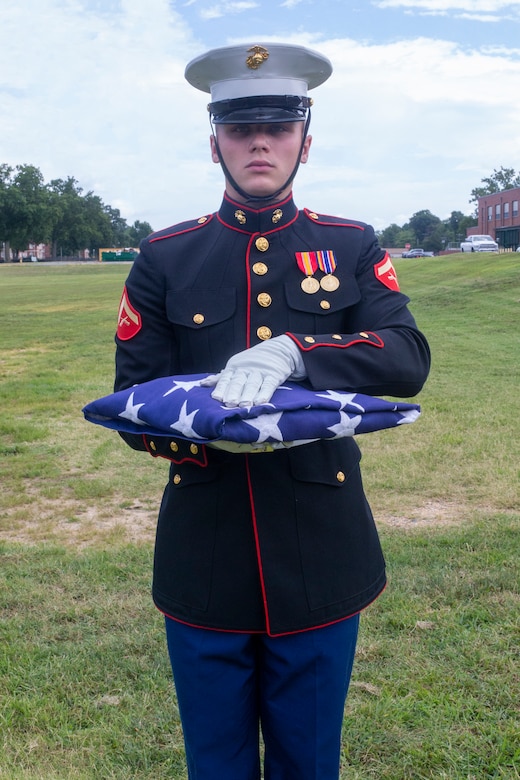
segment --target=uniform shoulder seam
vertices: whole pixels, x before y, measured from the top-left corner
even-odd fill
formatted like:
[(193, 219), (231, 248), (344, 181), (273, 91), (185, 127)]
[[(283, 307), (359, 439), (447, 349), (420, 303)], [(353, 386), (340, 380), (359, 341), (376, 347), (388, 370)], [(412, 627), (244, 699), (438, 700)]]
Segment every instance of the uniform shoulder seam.
[(305, 207), (303, 210), (305, 216), (312, 222), (317, 225), (326, 226), (337, 226), (355, 228), (364, 231), (366, 227), (365, 223), (336, 216), (319, 213)]
[(213, 219), (214, 214), (209, 214), (194, 220), (187, 221), (164, 229), (150, 235), (147, 240), (151, 243), (182, 235), (202, 228), (210, 224)]

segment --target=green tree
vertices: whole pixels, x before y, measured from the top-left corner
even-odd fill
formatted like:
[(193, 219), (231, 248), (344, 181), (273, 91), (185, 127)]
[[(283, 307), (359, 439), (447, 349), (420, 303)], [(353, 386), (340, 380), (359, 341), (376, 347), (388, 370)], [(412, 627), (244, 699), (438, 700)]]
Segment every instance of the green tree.
[(3, 241), (9, 242), (16, 256), (19, 251), (27, 249), (29, 244), (43, 242), (48, 238), (51, 214), (48, 191), (44, 183), (43, 177), (39, 169), (31, 165), (18, 165), (14, 170), (4, 165), (1, 170), (0, 177), (2, 181), (1, 187), (2, 213), (0, 228), (4, 235)]
[(48, 186), (50, 194), (52, 227), (50, 238), (52, 245), (52, 256), (58, 256), (58, 254), (73, 255), (78, 249), (87, 247), (89, 235), (85, 222), (84, 205), (82, 197), (82, 191), (74, 177), (69, 177), (65, 180), (59, 179), (52, 180)]
[(112, 235), (111, 246), (124, 248), (132, 245), (131, 243), (129, 227), (125, 219), (121, 217), (120, 210), (107, 205), (104, 207), (106, 213), (109, 217), (112, 231)]
[(129, 246), (137, 248), (142, 240), (152, 233), (153, 229), (148, 222), (136, 220), (128, 231), (130, 241)]
[(415, 237), (414, 245), (428, 250), (428, 240), (437, 226), (441, 222), (440, 218), (434, 215), (427, 209), (416, 212), (412, 217), (407, 224), (403, 227), (412, 231)]
[(494, 169), (492, 175), (481, 180), (482, 186), (474, 188), (471, 192), (471, 197), (468, 203), (475, 203), (478, 209), (478, 198), (520, 186), (520, 174), (516, 174), (515, 169), (501, 166), (498, 170)]

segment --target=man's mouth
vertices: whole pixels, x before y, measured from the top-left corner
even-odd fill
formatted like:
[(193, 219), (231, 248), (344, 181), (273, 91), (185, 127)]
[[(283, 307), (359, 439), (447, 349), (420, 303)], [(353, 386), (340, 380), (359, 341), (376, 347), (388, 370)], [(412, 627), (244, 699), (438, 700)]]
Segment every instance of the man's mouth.
[(267, 161), (263, 160), (255, 160), (247, 164), (246, 168), (250, 169), (255, 168), (253, 169), (258, 169), (265, 168), (263, 169), (273, 168), (272, 164)]

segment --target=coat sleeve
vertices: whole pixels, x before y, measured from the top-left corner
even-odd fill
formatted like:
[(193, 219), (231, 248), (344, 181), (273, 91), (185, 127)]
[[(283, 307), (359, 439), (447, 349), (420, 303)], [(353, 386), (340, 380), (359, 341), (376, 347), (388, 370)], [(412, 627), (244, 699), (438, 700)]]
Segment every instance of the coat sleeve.
[(388, 395), (400, 397), (412, 397), (420, 391), (427, 377), (430, 366), (430, 351), (426, 339), (419, 329), (408, 307), (409, 299), (399, 291), (397, 280), (390, 258), (379, 246), (372, 227), (366, 224), (357, 267), (356, 277), (360, 292), (360, 299), (349, 311), (344, 321), (349, 330), (339, 333), (288, 333), (301, 350), (309, 381), (313, 389), (342, 389), (373, 395)]
[[(114, 391), (123, 390), (133, 385), (176, 373), (175, 341), (164, 307), (165, 293), (165, 280), (160, 264), (145, 240), (127, 278), (121, 299), (116, 337), (115, 376)], [(164, 456), (173, 461), (172, 441), (167, 436), (156, 439), (146, 435), (119, 433), (124, 441), (135, 450), (147, 451), (153, 456)]]

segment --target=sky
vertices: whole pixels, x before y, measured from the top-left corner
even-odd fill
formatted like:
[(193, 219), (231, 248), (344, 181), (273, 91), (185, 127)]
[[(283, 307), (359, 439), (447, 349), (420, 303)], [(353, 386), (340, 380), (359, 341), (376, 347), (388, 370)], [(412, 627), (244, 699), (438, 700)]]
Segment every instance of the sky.
[(147, 220), (155, 230), (217, 210), (224, 190), (221, 168), (210, 161), (207, 95), (191, 87), (183, 77), (186, 63), (207, 50), (236, 43), (263, 44), (276, 41), (308, 46), (331, 59), (335, 71), (327, 82), (310, 93), (314, 100), (311, 128), (313, 139), (309, 163), (301, 167), (293, 189), (297, 205), (321, 212), (364, 221), (381, 230), (393, 223), (403, 225), (415, 212), (426, 209), (445, 220), (454, 210), (472, 214), (471, 191), (501, 166), (520, 170), (520, 0), (286, 0), (279, 2), (253, 0), (2, 0), (0, 7), (0, 164), (37, 166), (46, 181), (73, 176), (85, 192), (93, 191), (130, 223)]

